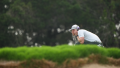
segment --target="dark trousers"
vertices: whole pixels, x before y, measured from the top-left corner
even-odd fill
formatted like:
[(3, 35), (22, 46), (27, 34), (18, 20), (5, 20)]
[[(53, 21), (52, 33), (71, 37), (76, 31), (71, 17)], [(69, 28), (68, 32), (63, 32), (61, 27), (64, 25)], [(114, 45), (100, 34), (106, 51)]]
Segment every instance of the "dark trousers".
[[(84, 44), (92, 44), (99, 45), (103, 47), (103, 44), (98, 42), (94, 42), (84, 41)], [(81, 43), (79, 43), (79, 42), (75, 44), (77, 45)]]

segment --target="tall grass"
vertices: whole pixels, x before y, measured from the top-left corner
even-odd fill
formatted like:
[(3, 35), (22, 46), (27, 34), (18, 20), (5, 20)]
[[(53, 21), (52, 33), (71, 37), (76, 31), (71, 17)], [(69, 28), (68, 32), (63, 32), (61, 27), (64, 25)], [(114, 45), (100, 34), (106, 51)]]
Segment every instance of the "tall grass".
[(99, 47), (95, 45), (78, 45), (74, 46), (62, 45), (57, 45), (59, 46), (52, 47), (48, 46), (36, 47), (29, 47), (23, 46), (25, 47), (10, 48), (11, 47), (0, 48), (0, 59), (9, 60), (20, 60), (18, 61), (23, 60), (38, 59), (43, 59), (50, 60), (55, 62), (59, 62), (60, 63), (67, 59), (76, 59), (82, 57), (86, 57), (90, 55), (91, 54), (99, 54), (105, 56), (117, 58), (120, 58), (120, 49), (116, 48), (107, 48)]
[(116, 58), (120, 58), (120, 49), (116, 48), (109, 48), (107, 49), (108, 53), (108, 56), (111, 57)]

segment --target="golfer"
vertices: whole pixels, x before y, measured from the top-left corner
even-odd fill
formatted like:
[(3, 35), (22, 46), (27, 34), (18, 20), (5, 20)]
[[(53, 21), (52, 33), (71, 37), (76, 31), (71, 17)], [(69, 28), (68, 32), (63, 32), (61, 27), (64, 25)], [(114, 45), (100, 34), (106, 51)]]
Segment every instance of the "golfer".
[(75, 44), (95, 44), (99, 46), (103, 46), (103, 45), (99, 37), (95, 34), (91, 32), (84, 29), (80, 29), (80, 27), (79, 26), (75, 24), (75, 25), (72, 26), (71, 29), (68, 30), (72, 33), (73, 39), (75, 42)]

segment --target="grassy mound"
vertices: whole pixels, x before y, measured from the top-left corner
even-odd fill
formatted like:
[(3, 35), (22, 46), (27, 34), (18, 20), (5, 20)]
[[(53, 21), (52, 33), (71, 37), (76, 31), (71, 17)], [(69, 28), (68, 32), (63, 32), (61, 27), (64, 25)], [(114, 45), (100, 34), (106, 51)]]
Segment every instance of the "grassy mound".
[(49, 60), (55, 62), (61, 63), (67, 59), (76, 59), (80, 58), (87, 57), (91, 54), (98, 54), (104, 56), (116, 58), (120, 58), (120, 49), (116, 48), (107, 48), (99, 47), (95, 45), (79, 45), (75, 46), (61, 45), (57, 45), (59, 46), (52, 47), (48, 46), (36, 47), (25, 47), (27, 46), (23, 47), (11, 48), (10, 47), (0, 48), (0, 59), (7, 60), (16, 60), (18, 61), (34, 59), (41, 59), (39, 60), (44, 59)]

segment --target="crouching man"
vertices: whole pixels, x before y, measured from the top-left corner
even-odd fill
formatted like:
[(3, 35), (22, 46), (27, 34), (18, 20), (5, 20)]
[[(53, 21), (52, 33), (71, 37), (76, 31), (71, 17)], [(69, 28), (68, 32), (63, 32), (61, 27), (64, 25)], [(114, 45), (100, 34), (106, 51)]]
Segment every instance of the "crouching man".
[[(95, 44), (99, 46), (103, 46), (103, 45), (99, 37), (95, 34), (91, 32), (84, 29), (79, 29), (81, 28), (77, 25), (73, 25), (69, 31), (71, 32), (73, 37), (75, 37), (74, 39), (74, 41), (76, 37), (78, 39), (75, 41), (75, 44)], [(79, 42), (76, 42), (77, 41)]]

